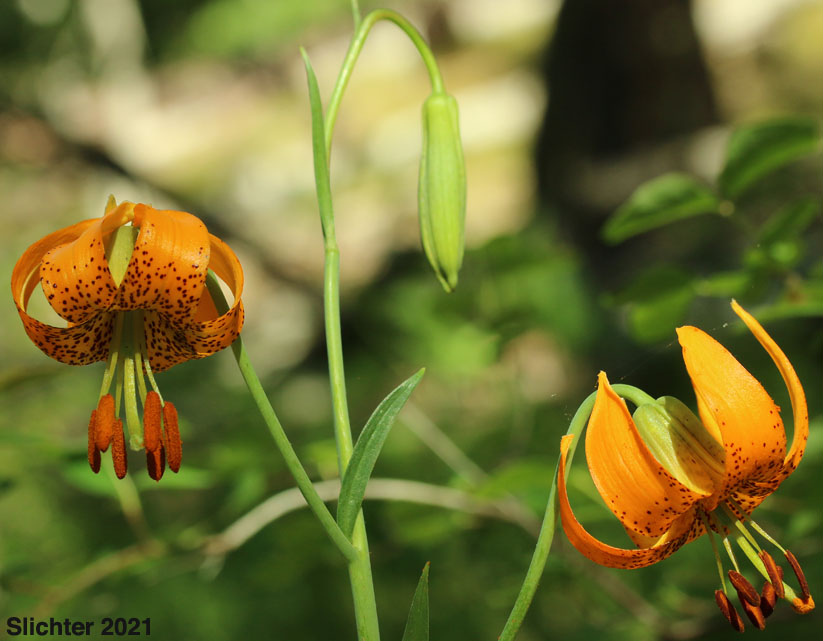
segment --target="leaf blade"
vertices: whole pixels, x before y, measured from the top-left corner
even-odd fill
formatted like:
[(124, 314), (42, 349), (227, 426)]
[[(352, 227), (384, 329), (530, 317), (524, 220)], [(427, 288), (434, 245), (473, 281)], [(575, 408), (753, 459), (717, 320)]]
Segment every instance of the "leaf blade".
[(720, 205), (720, 201), (712, 190), (692, 177), (682, 173), (668, 173), (651, 180), (638, 187), (625, 203), (608, 219), (602, 230), (602, 239), (611, 244), (616, 244), (643, 232), (686, 218), (709, 213), (716, 213)]
[(415, 591), (409, 613), (402, 641), (429, 641), (429, 614), (428, 591), (428, 578), (430, 563), (427, 562), (424, 568)]
[(718, 179), (718, 185), (722, 193), (730, 199), (737, 199), (749, 189), (758, 179), (792, 161), (810, 153), (819, 148), (821, 141), (821, 133), (817, 122), (813, 118), (797, 117), (785, 117), (743, 126), (738, 128), (733, 132), (728, 144), (725, 164)]
[(365, 425), (354, 447), (348, 466), (344, 475), (338, 500), (337, 521), (346, 536), (351, 537), (356, 519), (361, 507), (366, 487), (379, 454), (397, 415), (405, 404), (413, 390), (421, 379), (425, 371), (421, 369), (393, 390), (377, 407)]

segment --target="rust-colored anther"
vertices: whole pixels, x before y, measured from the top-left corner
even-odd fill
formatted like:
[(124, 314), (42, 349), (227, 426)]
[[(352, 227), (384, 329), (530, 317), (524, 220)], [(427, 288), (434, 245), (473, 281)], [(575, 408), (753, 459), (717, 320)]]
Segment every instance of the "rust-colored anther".
[(112, 441), (112, 460), (116, 476), (120, 479), (124, 478), (127, 473), (127, 455), (122, 420), (116, 419), (114, 427), (114, 433)]
[(786, 558), (793, 570), (797, 578), (801, 591), (800, 599), (804, 602), (810, 598), (810, 592), (809, 587), (803, 572), (795, 556), (788, 549), (785, 553)]
[(96, 410), (92, 410), (91, 416), (88, 428), (88, 460), (91, 468), (94, 473), (99, 473), (101, 461), (100, 453), (96, 446), (95, 430), (96, 416)]
[(95, 434), (96, 446), (99, 451), (106, 451), (112, 441), (115, 427), (115, 405), (113, 396), (109, 393), (100, 398), (95, 415), (96, 416), (94, 430)]
[(161, 437), (161, 401), (158, 393), (152, 390), (147, 393), (143, 410), (144, 446), (147, 452), (154, 452), (160, 448), (162, 444)]
[(809, 596), (805, 599), (795, 598), (792, 602), (792, 607), (795, 612), (799, 614), (805, 614), (815, 609), (815, 604), (811, 596)]
[(783, 573), (781, 568), (776, 563), (771, 555), (764, 550), (759, 553), (759, 557), (764, 564), (777, 598), (781, 599), (785, 597), (785, 591), (782, 580)]
[(760, 595), (751, 583), (741, 574), (733, 570), (729, 570), (728, 574), (730, 581), (736, 590), (742, 602), (746, 601), (752, 606), (759, 607), (760, 601)]
[(715, 599), (722, 613), (727, 619), (733, 628), (737, 631), (742, 633), (745, 628), (742, 619), (733, 606), (725, 593), (721, 590), (715, 590)]
[(765, 616), (759, 606), (753, 606), (745, 600), (741, 600), (741, 604), (745, 613), (753, 624), (760, 630), (765, 629)]
[(766, 581), (764, 584), (761, 592), (760, 609), (765, 617), (767, 618), (772, 614), (777, 598), (775, 589), (771, 582)]
[(182, 442), (180, 438), (178, 423), (178, 417), (176, 409), (172, 403), (166, 402), (163, 406), (163, 418), (165, 441), (164, 445), (166, 450), (169, 467), (173, 472), (177, 473), (180, 467), (182, 458)]
[(146, 453), (148, 474), (153, 480), (158, 481), (162, 478), (165, 468), (165, 452), (162, 446), (154, 451), (147, 451)]

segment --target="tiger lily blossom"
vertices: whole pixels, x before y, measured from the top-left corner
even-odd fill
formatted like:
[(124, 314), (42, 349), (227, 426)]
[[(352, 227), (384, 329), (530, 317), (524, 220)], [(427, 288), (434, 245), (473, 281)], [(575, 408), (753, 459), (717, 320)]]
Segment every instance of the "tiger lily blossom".
[[(121, 407), (124, 411), (131, 449), (146, 451), (148, 474), (156, 481), (162, 477), (167, 459), (171, 471), (178, 472), (183, 454), (175, 405), (163, 400), (153, 375), (184, 361), (206, 357), (230, 345), (240, 334), (244, 318), (242, 302), (243, 272), (236, 255), (222, 240), (208, 233), (204, 224), (192, 214), (126, 202), (118, 204), (110, 197), (104, 216), (81, 222), (49, 234), (29, 247), (15, 264), (11, 279), (13, 298), (27, 335), (46, 355), (68, 365), (84, 365), (103, 360), (107, 363), (96, 409), (92, 411), (88, 429), (88, 459), (93, 472), (100, 472), (101, 454), (111, 446), (115, 474), (122, 479), (128, 471)], [(38, 283), (53, 310), (68, 323), (66, 327), (49, 326), (27, 314), (28, 303)], [(206, 284), (209, 269), (230, 288), (234, 299), (229, 311), (219, 315)], [(138, 397), (143, 407), (143, 421), (139, 418)]]
[[(662, 561), (687, 543), (708, 532), (717, 560), (722, 587), (714, 593), (719, 608), (735, 629), (742, 632), (744, 623), (729, 600), (714, 533), (721, 537), (734, 568), (727, 573), (746, 615), (761, 630), (779, 597), (788, 601), (797, 612), (806, 613), (815, 606), (797, 559), (751, 520), (750, 513), (794, 471), (803, 456), (808, 436), (808, 411), (803, 389), (792, 365), (779, 347), (755, 319), (732, 300), (732, 308), (772, 358), (788, 388), (794, 419), (792, 444), (786, 452), (787, 439), (779, 408), (760, 384), (720, 343), (696, 327), (685, 326), (676, 331), (696, 396), (699, 419), (678, 400), (668, 397), (655, 400), (645, 395), (629, 399), (638, 406), (632, 417), (623, 399), (611, 387), (605, 373), (599, 373), (597, 393), (588, 423), (585, 445), (588, 468), (599, 493), (637, 547), (624, 549), (605, 544), (587, 532), (575, 517), (567, 497), (566, 475), (573, 435), (562, 437), (558, 497), (563, 528), (570, 542), (584, 555), (600, 565), (619, 568), (640, 568)], [(783, 572), (771, 555), (760, 547), (751, 529), (782, 552), (801, 586), (797, 592), (783, 582)], [(735, 541), (766, 581), (761, 593), (741, 573), (729, 541)]]

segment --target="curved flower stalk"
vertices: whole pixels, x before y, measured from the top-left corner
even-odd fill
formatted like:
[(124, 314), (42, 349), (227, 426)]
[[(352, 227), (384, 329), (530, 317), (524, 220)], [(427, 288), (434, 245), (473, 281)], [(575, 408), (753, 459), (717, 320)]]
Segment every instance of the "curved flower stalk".
[[(573, 436), (565, 436), (561, 442), (561, 463), (558, 478), (558, 492), (563, 528), (570, 541), (581, 553), (602, 566), (637, 569), (661, 561), (689, 542), (707, 532), (711, 538), (721, 573), (721, 588), (714, 593), (720, 609), (735, 629), (743, 631), (743, 622), (729, 600), (713, 532), (721, 536), (734, 568), (727, 573), (746, 614), (757, 627), (762, 629), (778, 598), (786, 599), (799, 614), (813, 610), (814, 603), (797, 560), (750, 519), (751, 512), (795, 470), (803, 455), (808, 435), (808, 414), (805, 396), (798, 377), (782, 350), (751, 315), (733, 301), (732, 307), (775, 362), (789, 391), (794, 418), (794, 432), (791, 446), (786, 452), (786, 433), (777, 406), (759, 382), (718, 342), (696, 327), (681, 327), (677, 331), (685, 363), (696, 394), (699, 419), (675, 398), (633, 400), (640, 404), (632, 417), (623, 399), (612, 389), (605, 374), (601, 371), (595, 403), (588, 423), (586, 449), (588, 467), (600, 495), (638, 547), (626, 550), (605, 544), (587, 532), (573, 514), (565, 488), (566, 459)], [(783, 573), (770, 554), (759, 546), (746, 524), (783, 552), (800, 585), (799, 593), (783, 582)], [(766, 581), (760, 594), (742, 575), (728, 539), (734, 539)]]
[[(103, 217), (87, 220), (49, 234), (29, 247), (17, 262), (12, 273), (12, 295), (28, 336), (46, 355), (69, 365), (84, 365), (100, 361), (107, 362), (97, 408), (90, 417), (88, 454), (90, 466), (96, 474), (100, 468), (100, 454), (111, 446), (115, 474), (122, 479), (128, 470), (121, 410), (123, 405), (132, 449), (145, 449), (149, 475), (156, 481), (162, 477), (166, 462), (177, 473), (183, 455), (176, 410), (171, 402), (164, 402), (153, 375), (183, 361), (206, 357), (230, 345), (240, 333), (244, 317), (242, 302), (243, 274), (237, 257), (223, 241), (208, 233), (204, 224), (190, 213), (156, 209), (147, 205), (124, 202), (119, 205), (110, 197)], [(54, 311), (68, 322), (66, 327), (55, 327), (36, 320), (27, 313), (29, 300), (38, 283)], [(234, 297), (232, 308), (220, 316), (204, 284), (210, 269), (228, 285)], [(143, 407), (142, 425), (138, 415), (137, 396)]]

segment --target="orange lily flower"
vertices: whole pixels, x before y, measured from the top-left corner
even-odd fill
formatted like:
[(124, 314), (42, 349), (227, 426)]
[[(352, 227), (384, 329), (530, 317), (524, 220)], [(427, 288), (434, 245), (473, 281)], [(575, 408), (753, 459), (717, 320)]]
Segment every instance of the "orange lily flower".
[[(745, 612), (757, 627), (762, 628), (778, 597), (787, 599), (798, 613), (808, 612), (815, 606), (797, 560), (750, 520), (749, 514), (795, 470), (803, 455), (808, 437), (808, 413), (805, 395), (794, 369), (780, 348), (753, 317), (732, 300), (733, 309), (773, 359), (789, 391), (795, 423), (791, 447), (786, 452), (786, 434), (777, 406), (761, 385), (720, 343), (699, 329), (688, 326), (677, 329), (685, 364), (696, 394), (699, 419), (680, 402), (670, 398), (640, 400), (633, 419), (623, 399), (611, 388), (605, 373), (601, 372), (594, 405), (587, 427), (586, 454), (589, 470), (602, 499), (623, 525), (637, 549), (622, 549), (605, 544), (585, 530), (571, 511), (566, 488), (567, 459), (573, 435), (562, 438), (558, 493), (563, 528), (570, 541), (584, 556), (601, 565), (620, 568), (640, 568), (662, 560), (687, 543), (708, 532), (717, 556), (713, 533), (720, 534), (735, 568), (728, 573)], [(798, 578), (800, 592), (796, 593), (782, 581), (783, 572), (766, 550), (760, 550), (746, 523), (781, 550)], [(727, 539), (734, 539), (766, 580), (762, 595), (742, 576)], [(725, 581), (721, 571), (721, 589), (714, 594), (722, 612), (735, 628), (742, 632), (743, 623), (726, 595)]]
[[(99, 361), (107, 362), (97, 408), (92, 413), (88, 431), (88, 459), (93, 472), (100, 472), (100, 452), (111, 446), (115, 474), (122, 479), (128, 470), (120, 408), (123, 403), (132, 449), (145, 449), (149, 475), (157, 481), (162, 477), (166, 460), (173, 471), (178, 472), (183, 451), (174, 404), (163, 401), (153, 375), (186, 360), (206, 357), (230, 345), (238, 337), (245, 318), (242, 303), (243, 273), (237, 257), (223, 241), (207, 232), (205, 225), (192, 214), (126, 202), (118, 204), (110, 197), (103, 217), (84, 221), (52, 233), (30, 246), (16, 263), (12, 275), (12, 295), (28, 336), (46, 355), (69, 365), (84, 365)], [(39, 281), (51, 308), (67, 322), (67, 327), (55, 327), (39, 321), (27, 314), (28, 302)], [(209, 269), (228, 285), (235, 299), (227, 313), (219, 315), (205, 283)], [(137, 405), (138, 395), (144, 409), (141, 425)]]

